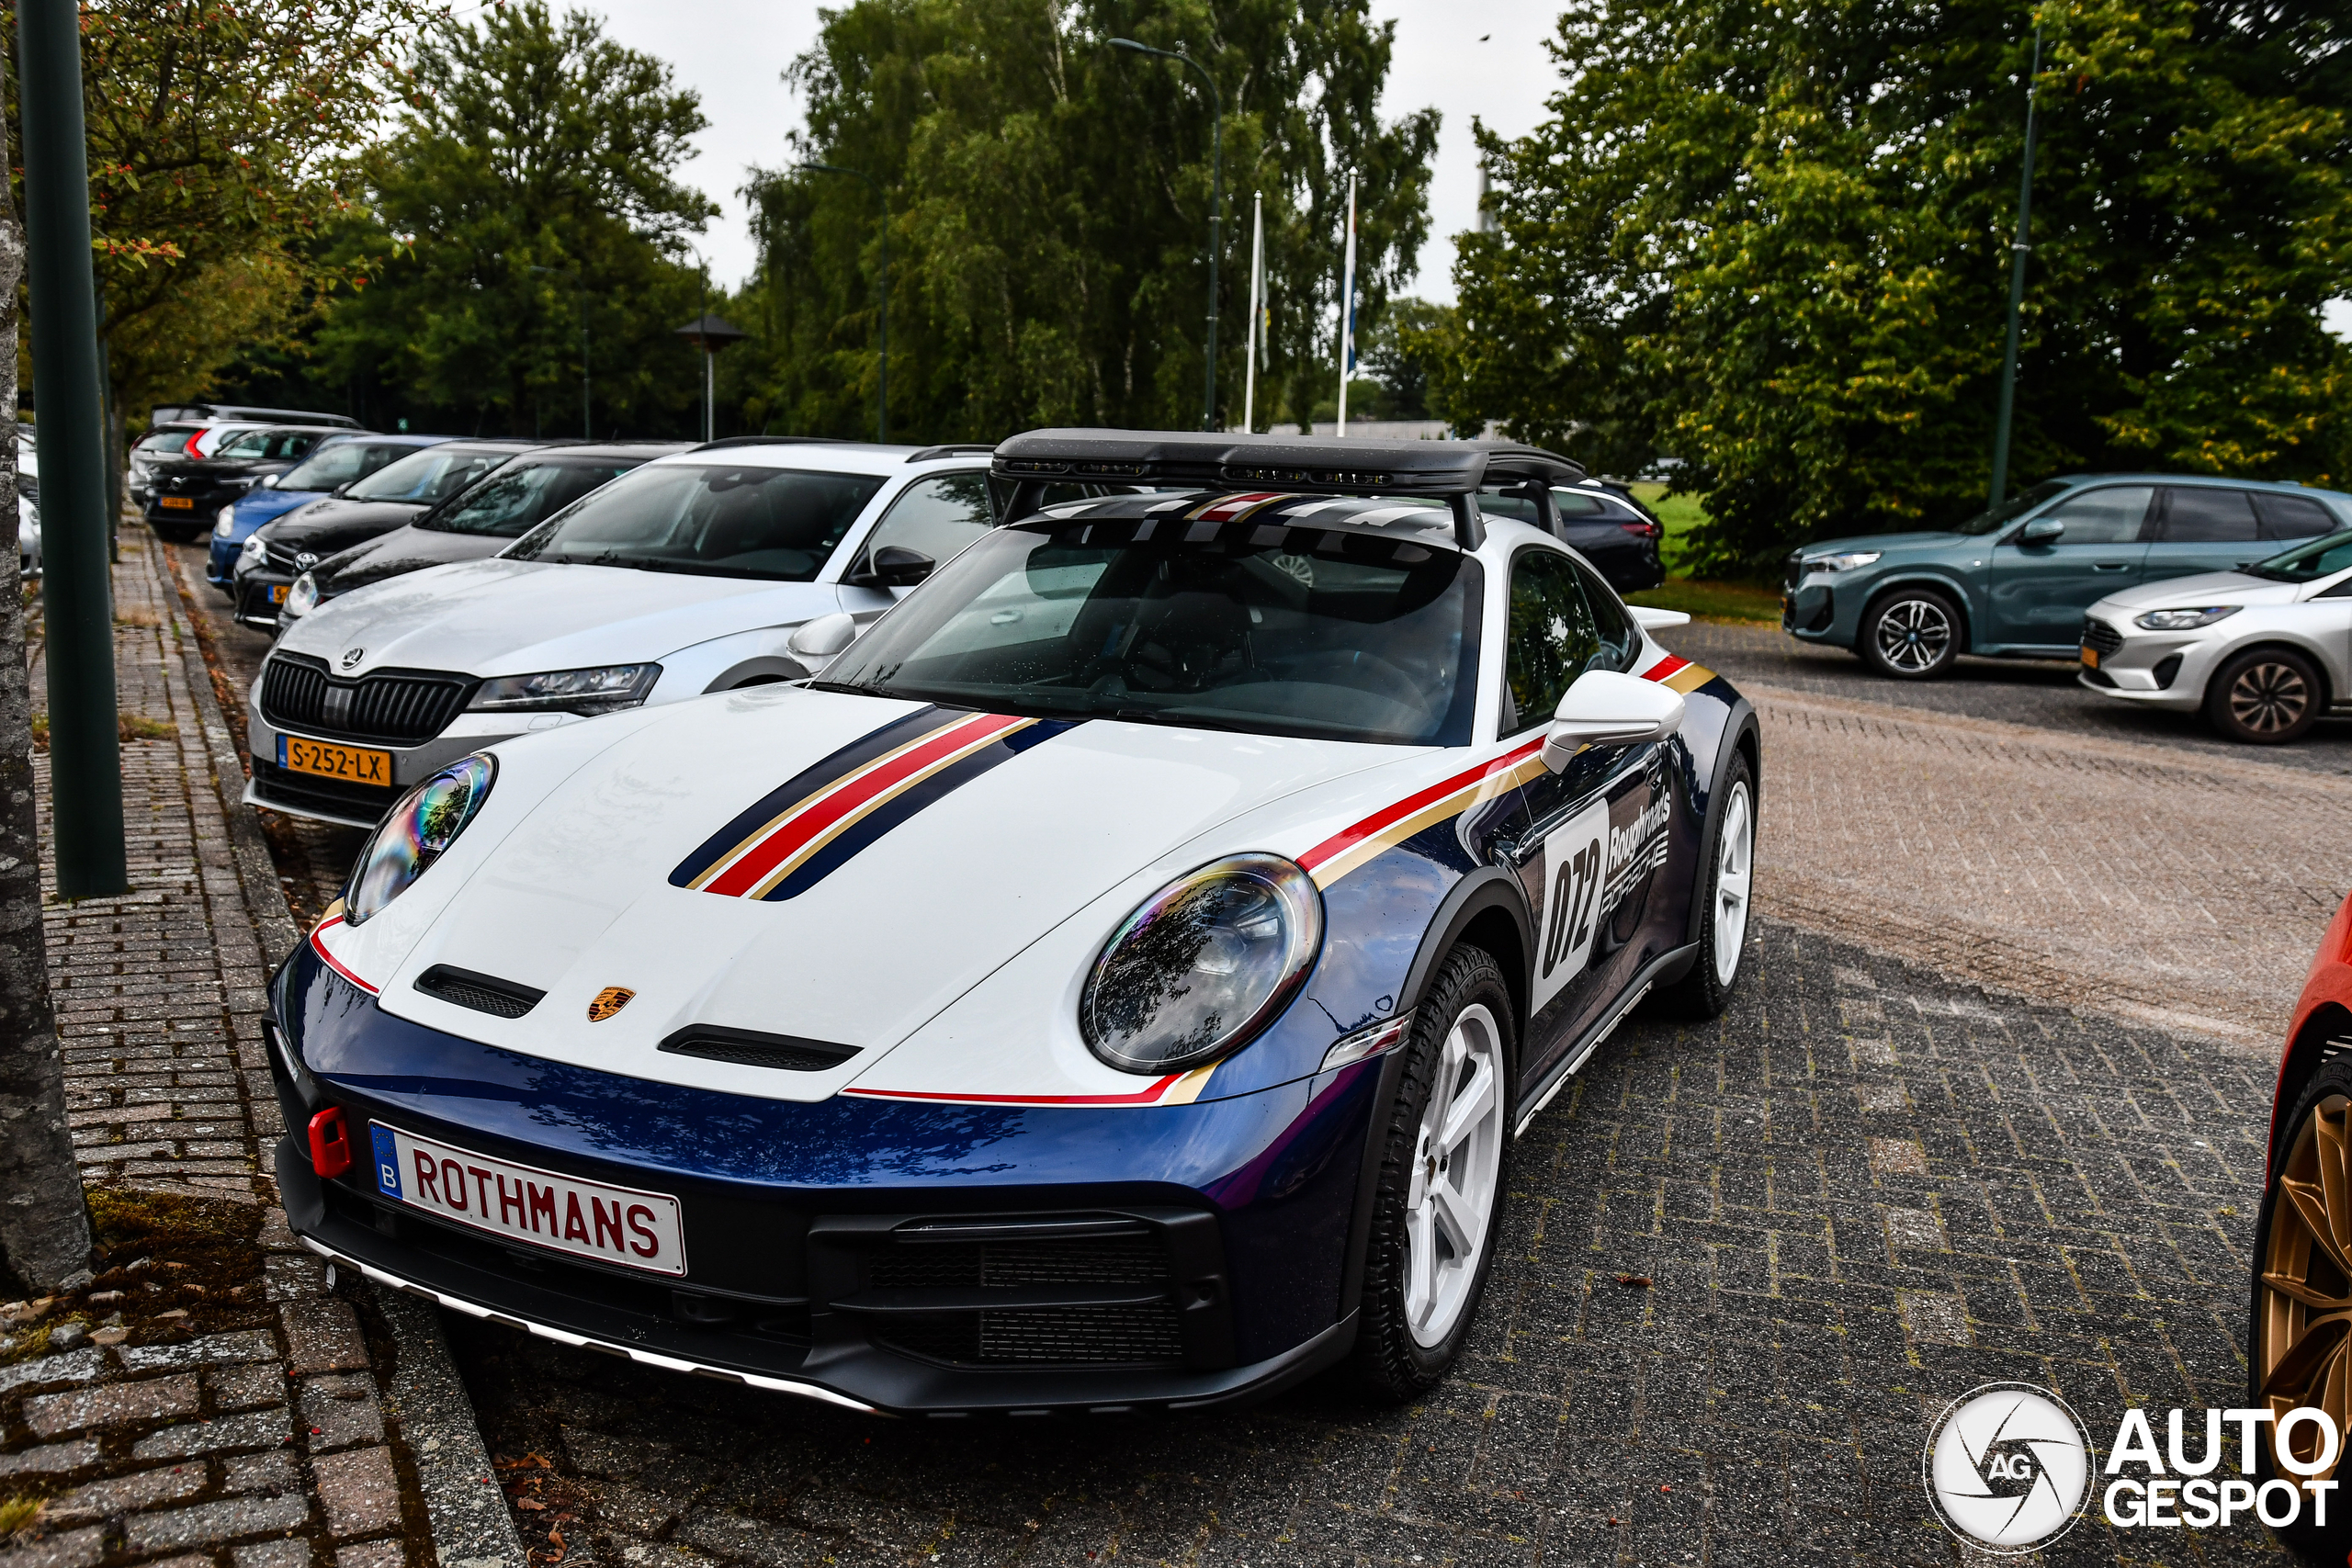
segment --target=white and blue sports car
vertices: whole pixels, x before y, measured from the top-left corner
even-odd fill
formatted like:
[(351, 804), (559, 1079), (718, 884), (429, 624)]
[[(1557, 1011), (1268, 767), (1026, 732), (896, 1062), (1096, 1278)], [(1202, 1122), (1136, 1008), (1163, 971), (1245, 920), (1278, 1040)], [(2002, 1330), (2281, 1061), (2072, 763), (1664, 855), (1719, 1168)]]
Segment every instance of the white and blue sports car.
[(292, 1224), (313, 1248), (379, 1280), (557, 1340), (869, 1410), (947, 1413), (1191, 1407), (1261, 1395), (1347, 1359), (1375, 1390), (1408, 1398), (1442, 1377), (1468, 1333), (1492, 1258), (1510, 1144), (1638, 1002), (1713, 1017), (1739, 976), (1760, 763), (1755, 716), (1726, 682), (1659, 649), (1647, 631), (1682, 617), (1629, 608), (1559, 539), (1552, 488), (1582, 478), (1572, 462), (1526, 446), (1052, 430), (1005, 442), (991, 467), (1008, 523), (984, 535), (844, 649), (846, 615), (801, 628), (816, 677), (615, 715), (489, 747), (411, 790), (378, 827), (338, 903), (273, 981), (272, 1063), (290, 1127), (277, 1169)]

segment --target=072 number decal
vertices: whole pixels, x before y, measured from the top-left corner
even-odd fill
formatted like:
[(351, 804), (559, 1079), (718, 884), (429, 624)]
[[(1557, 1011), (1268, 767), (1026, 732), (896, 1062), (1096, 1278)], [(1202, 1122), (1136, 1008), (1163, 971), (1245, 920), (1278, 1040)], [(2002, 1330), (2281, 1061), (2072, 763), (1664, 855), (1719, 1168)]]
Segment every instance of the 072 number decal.
[(1609, 807), (1598, 801), (1570, 823), (1544, 837), (1545, 891), (1541, 951), (1536, 967), (1531, 1016), (1543, 1009), (1582, 972), (1589, 959), (1597, 924), (1598, 905), (1607, 874)]

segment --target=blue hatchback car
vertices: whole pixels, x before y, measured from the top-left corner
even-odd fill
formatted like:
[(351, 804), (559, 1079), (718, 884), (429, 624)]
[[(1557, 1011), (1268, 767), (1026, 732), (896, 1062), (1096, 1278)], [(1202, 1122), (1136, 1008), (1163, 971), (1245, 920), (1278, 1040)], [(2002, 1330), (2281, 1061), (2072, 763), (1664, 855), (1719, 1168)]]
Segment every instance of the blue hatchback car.
[(2302, 540), (2352, 527), (2352, 495), (2296, 485), (2183, 476), (2115, 474), (2063, 476), (2040, 484), (1949, 530), (1869, 536), (1815, 542), (1786, 558), (1781, 625), (1800, 639), (1849, 648), (1883, 674), (1908, 680), (1941, 676), (1963, 652), (1980, 656), (2071, 659), (2076, 656), (2085, 612), (2102, 597), (2143, 582), (2242, 567)]
[(207, 580), (225, 593), (234, 593), (234, 567), (245, 539), (264, 525), (304, 504), (364, 478), (413, 451), (453, 439), (445, 435), (359, 434), (329, 437), (320, 443), (303, 461), (283, 474), (274, 486), (254, 488), (230, 507), (215, 522), (210, 531)]

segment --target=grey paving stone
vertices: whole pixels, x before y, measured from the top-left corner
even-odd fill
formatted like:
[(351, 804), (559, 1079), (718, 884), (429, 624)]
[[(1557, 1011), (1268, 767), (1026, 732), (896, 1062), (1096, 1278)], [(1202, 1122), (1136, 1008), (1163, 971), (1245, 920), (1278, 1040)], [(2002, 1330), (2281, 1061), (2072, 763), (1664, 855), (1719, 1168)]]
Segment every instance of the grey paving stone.
[(206, 1365), (220, 1365), (277, 1360), (278, 1354), (275, 1337), (266, 1328), (250, 1331), (209, 1336), (175, 1344), (124, 1347), (118, 1353), (126, 1370), (140, 1372)]
[(282, 1450), (232, 1456), (222, 1461), (222, 1490), (231, 1493), (264, 1492), (277, 1494), (292, 1491), (300, 1485), (300, 1478), (292, 1452)]
[(77, 1523), (127, 1512), (146, 1509), (188, 1497), (204, 1489), (209, 1481), (201, 1464), (161, 1467), (92, 1482), (49, 1502), (43, 1517), (60, 1523)]
[(91, 1527), (49, 1534), (17, 1547), (0, 1549), (0, 1568), (87, 1568), (99, 1562), (105, 1551), (102, 1527)]
[(249, 1543), (233, 1549), (231, 1555), (235, 1568), (307, 1568), (311, 1559), (311, 1548), (307, 1540), (292, 1539)]
[(40, 1446), (10, 1453), (0, 1453), (0, 1478), (17, 1475), (61, 1473), (86, 1467), (98, 1462), (100, 1450), (96, 1438), (85, 1438)]
[(401, 1519), (400, 1489), (389, 1449), (379, 1447), (318, 1457), (311, 1467), (318, 1497), (325, 1512), (329, 1533), (339, 1540), (396, 1529)]
[(300, 1386), (300, 1412), (308, 1428), (307, 1448), (315, 1454), (384, 1441), (384, 1423), (372, 1378), (365, 1374), (312, 1378)]
[(284, 1370), (273, 1360), (251, 1365), (211, 1369), (206, 1372), (204, 1380), (215, 1410), (226, 1413), (281, 1404), (287, 1398), (287, 1380)]
[(297, 1377), (305, 1377), (322, 1372), (365, 1371), (368, 1365), (366, 1348), (351, 1306), (334, 1299), (291, 1301), (281, 1308), (281, 1319), (287, 1337), (288, 1371)]
[(139, 1554), (222, 1543), (238, 1538), (289, 1529), (305, 1523), (311, 1511), (308, 1500), (299, 1495), (281, 1497), (255, 1496), (207, 1503), (175, 1511), (137, 1516), (125, 1523), (125, 1549)]
[(181, 1458), (284, 1444), (291, 1436), (291, 1416), (283, 1409), (262, 1411), (167, 1427), (138, 1441), (131, 1449), (132, 1456), (141, 1459)]
[(62, 1382), (86, 1383), (100, 1376), (107, 1368), (106, 1351), (96, 1347), (87, 1347), (62, 1354), (50, 1355), (0, 1368), (0, 1395), (17, 1389)]
[(195, 1377), (184, 1375), (136, 1382), (104, 1385), (68, 1393), (34, 1396), (24, 1403), (24, 1421), (37, 1436), (49, 1438), (88, 1427), (150, 1422), (196, 1412), (199, 1399)]

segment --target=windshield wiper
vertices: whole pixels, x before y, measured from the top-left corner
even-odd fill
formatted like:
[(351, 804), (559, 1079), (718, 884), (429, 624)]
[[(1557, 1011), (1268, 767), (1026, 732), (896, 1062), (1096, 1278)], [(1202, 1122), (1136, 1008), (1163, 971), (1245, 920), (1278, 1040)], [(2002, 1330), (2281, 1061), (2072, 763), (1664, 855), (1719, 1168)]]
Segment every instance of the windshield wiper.
[(848, 694), (862, 694), (898, 698), (899, 694), (881, 685), (819, 680), (810, 680), (802, 683), (805, 689), (816, 691), (839, 693)]

